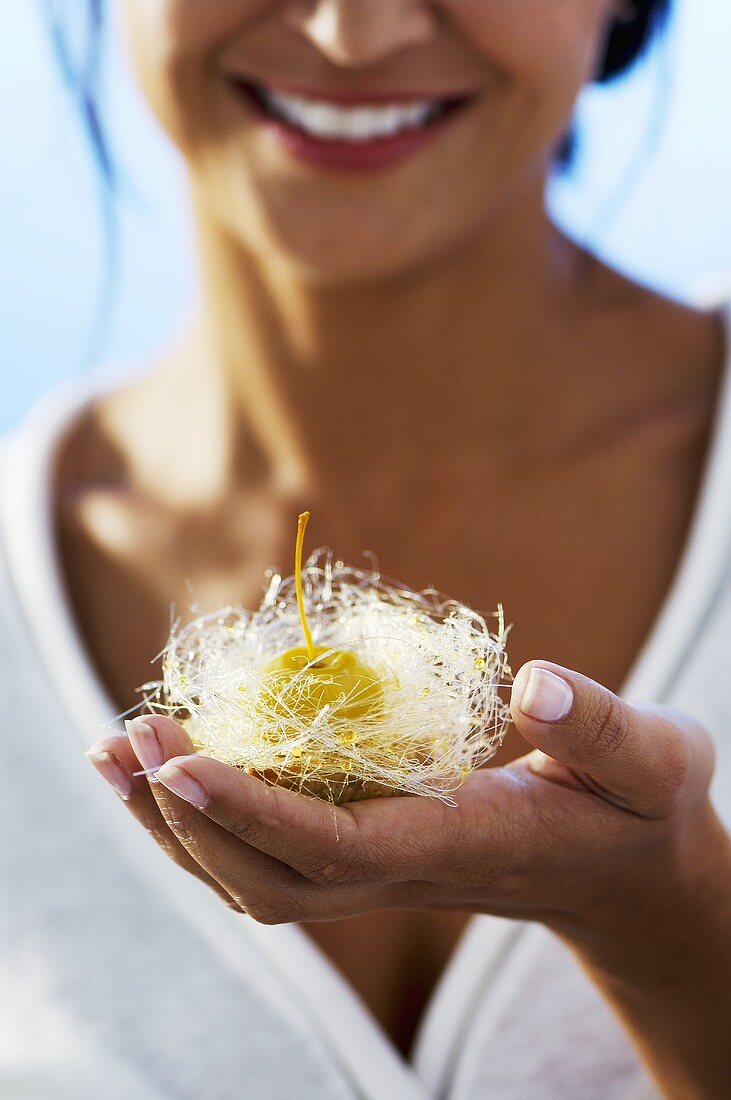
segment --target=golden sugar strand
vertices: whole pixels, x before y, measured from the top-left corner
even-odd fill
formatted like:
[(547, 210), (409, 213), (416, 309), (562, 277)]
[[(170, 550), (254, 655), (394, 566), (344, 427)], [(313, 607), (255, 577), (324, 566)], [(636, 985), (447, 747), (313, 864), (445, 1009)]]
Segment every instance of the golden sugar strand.
[(316, 653), (310, 629), (307, 621), (304, 604), (302, 584), (302, 555), (304, 536), (310, 512), (306, 511), (299, 514), (295, 555), (295, 575), (296, 595), (299, 614), (307, 646), (308, 658), (311, 661), (315, 659)]

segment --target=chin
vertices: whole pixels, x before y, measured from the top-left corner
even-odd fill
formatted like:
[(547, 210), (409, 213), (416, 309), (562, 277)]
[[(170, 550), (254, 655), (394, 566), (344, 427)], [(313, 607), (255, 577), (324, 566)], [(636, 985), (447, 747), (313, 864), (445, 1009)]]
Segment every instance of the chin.
[(438, 259), (436, 254), (414, 254), (402, 251), (389, 250), (386, 245), (380, 250), (376, 240), (367, 251), (360, 249), (354, 244), (349, 248), (346, 240), (341, 242), (341, 247), (325, 253), (316, 249), (294, 248), (290, 242), (279, 241), (264, 252), (263, 259), (271, 261), (276, 252), (278, 266), (297, 281), (311, 286), (328, 287), (367, 285), (393, 281), (416, 273), (428, 267)]
[(415, 275), (439, 263), (440, 249), (409, 250), (404, 248), (393, 248), (393, 243), (375, 239), (364, 249), (359, 242), (341, 238), (337, 247), (329, 250), (303, 247), (302, 243), (279, 239), (264, 250), (262, 259), (271, 261), (276, 254), (277, 265), (298, 281), (311, 286), (329, 287), (365, 285), (389, 282)]
[(264, 266), (271, 266), (309, 285), (332, 286), (390, 281), (424, 271), (477, 237), (482, 227), (478, 225), (452, 224), (451, 212), (427, 211), (426, 215), (414, 218), (414, 203), (406, 216), (401, 209), (396, 216), (392, 209), (380, 210), (372, 203), (367, 215), (350, 204), (339, 210), (337, 202), (311, 203), (293, 198), (287, 201), (273, 201), (271, 189), (264, 203), (217, 202), (214, 213), (215, 219), (234, 243)]

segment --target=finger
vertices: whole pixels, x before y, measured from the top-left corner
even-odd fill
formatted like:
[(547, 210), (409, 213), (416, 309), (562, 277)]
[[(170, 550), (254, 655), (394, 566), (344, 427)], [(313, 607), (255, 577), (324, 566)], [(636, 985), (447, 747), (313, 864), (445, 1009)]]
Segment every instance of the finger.
[(249, 844), (201, 812), (189, 801), (181, 798), (163, 786), (161, 781), (158, 796), (162, 812), (171, 829), (194, 859), (232, 896), (238, 905), (258, 922), (267, 924), (325, 920), (356, 915), (377, 908), (394, 904), (386, 886), (381, 890), (317, 884), (301, 875), (292, 867)]
[(213, 827), (203, 818), (191, 811), (190, 805), (163, 786), (158, 780), (159, 768), (172, 756), (194, 753), (194, 746), (186, 731), (169, 716), (145, 714), (125, 723), (129, 738), (140, 765), (148, 774), (148, 788), (169, 833), (199, 870), (230, 896), (238, 906), (247, 910), (267, 911), (259, 902), (266, 888), (289, 896), (294, 884), (286, 881), (273, 860), (268, 866), (257, 858), (258, 853), (251, 856), (232, 847), (224, 831)]
[(132, 746), (142, 769), (153, 773), (170, 757), (194, 752), (194, 746), (189, 736), (183, 727), (168, 716), (155, 714), (143, 714), (125, 722), (125, 726)]
[[(373, 799), (340, 807), (270, 784), (206, 756), (195, 754), (168, 760), (156, 775), (160, 783), (194, 806), (233, 837), (259, 849), (312, 881), (323, 884), (390, 883), (444, 874), (445, 867), (461, 864), (468, 832), (467, 814), (438, 800), (410, 796)], [(468, 835), (473, 845), (478, 831), (483, 835), (487, 826), (484, 821)], [(470, 802), (467, 786), (456, 796)], [(477, 815), (473, 812), (468, 819), (474, 823)]]
[(579, 774), (595, 792), (645, 817), (663, 817), (677, 802), (678, 796), (691, 785), (706, 786), (712, 769), (713, 750), (708, 735), (695, 721), (680, 712), (658, 706), (632, 706), (598, 683), (578, 673), (545, 661), (530, 661), (519, 670), (512, 687), (511, 715), (519, 731), (535, 748)]
[[(198, 875), (213, 883), (220, 894), (225, 895), (239, 908), (244, 908), (240, 889), (241, 879), (234, 874), (227, 874), (228, 867), (221, 863), (220, 838), (196, 826), (194, 817), (188, 813), (181, 799), (173, 797), (157, 780), (158, 769), (171, 757), (194, 752), (193, 743), (184, 728), (167, 715), (145, 714), (125, 722), (130, 742), (140, 766), (147, 775), (142, 777), (168, 834), (185, 854), (186, 861), (196, 868)], [(230, 891), (225, 884), (230, 880), (232, 884)]]
[(119, 735), (113, 735), (97, 741), (85, 754), (97, 770), (118, 792), (135, 818), (174, 862), (216, 891), (226, 903), (238, 908), (219, 883), (203, 870), (168, 827), (144, 775), (134, 775), (139, 769), (139, 761), (127, 737)]

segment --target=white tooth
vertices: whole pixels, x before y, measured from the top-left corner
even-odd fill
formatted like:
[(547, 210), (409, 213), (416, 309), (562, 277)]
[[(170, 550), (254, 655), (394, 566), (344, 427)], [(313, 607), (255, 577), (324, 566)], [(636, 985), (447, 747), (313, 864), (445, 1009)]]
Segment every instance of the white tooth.
[(306, 104), (298, 104), (298, 112), (306, 128), (318, 133), (328, 134), (337, 128), (337, 121), (335, 109), (327, 105), (319, 103)]
[(387, 136), (406, 129), (412, 129), (424, 124), (432, 115), (438, 113), (441, 105), (436, 101), (400, 105), (394, 102), (380, 107), (344, 107), (325, 102), (288, 95), (262, 88), (261, 93), (265, 103), (273, 113), (278, 114), (290, 123), (313, 135), (328, 139), (343, 139), (356, 142)]
[(413, 128), (424, 124), (431, 115), (434, 108), (432, 104), (417, 104), (410, 109), (409, 114), (408, 125)]
[(403, 127), (407, 121), (404, 109), (396, 107), (388, 107), (380, 113), (379, 128), (379, 132), (385, 135), (392, 134)]
[(346, 131), (349, 138), (353, 140), (357, 140), (367, 138), (370, 134), (372, 127), (372, 114), (366, 109), (353, 109), (346, 112), (347, 118)]
[(354, 112), (354, 117), (357, 121), (356, 136), (364, 139), (379, 135), (383, 129), (383, 125), (384, 115), (382, 109), (376, 108), (362, 108)]
[(266, 89), (262, 89), (264, 97), (270, 106), (284, 113), (288, 110), (292, 102), (292, 98), (283, 95), (274, 91)]
[(347, 113), (338, 107), (333, 105), (328, 105), (323, 107), (321, 116), (323, 124), (322, 132), (334, 137), (340, 136), (347, 127), (348, 117)]

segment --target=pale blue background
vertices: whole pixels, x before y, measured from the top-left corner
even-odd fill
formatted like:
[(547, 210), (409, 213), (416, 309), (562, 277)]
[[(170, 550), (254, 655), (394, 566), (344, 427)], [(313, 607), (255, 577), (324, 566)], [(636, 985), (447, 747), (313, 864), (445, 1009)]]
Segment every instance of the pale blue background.
[[(555, 186), (553, 200), (558, 219), (624, 269), (682, 299), (704, 299), (731, 282), (731, 68), (731, 3), (727, 0), (676, 0), (676, 14), (664, 43), (632, 78), (609, 91), (587, 93), (580, 110), (584, 153), (571, 177)], [(14, 424), (49, 383), (84, 369), (104, 262), (95, 177), (75, 111), (59, 80), (37, 0), (0, 0), (0, 433)], [(123, 59), (113, 46), (107, 58), (106, 114), (113, 144), (127, 182), (121, 206), (122, 259), (119, 291), (106, 335), (94, 357), (116, 361), (143, 358), (165, 343), (192, 294), (191, 246), (179, 165), (172, 150), (157, 132), (127, 75)], [(72, 12), (82, 0), (62, 0)]]

